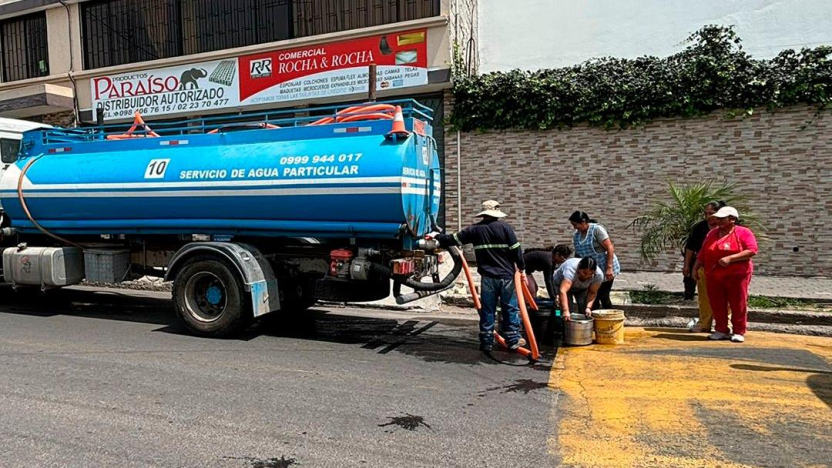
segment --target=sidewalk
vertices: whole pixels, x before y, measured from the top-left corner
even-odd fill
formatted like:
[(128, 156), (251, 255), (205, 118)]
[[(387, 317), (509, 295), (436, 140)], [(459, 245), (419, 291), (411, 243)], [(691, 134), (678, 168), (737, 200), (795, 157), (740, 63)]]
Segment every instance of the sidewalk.
[[(752, 279), (750, 287), (750, 294), (754, 295), (823, 300), (832, 301), (832, 278), (780, 277), (755, 275)], [(644, 289), (646, 285), (655, 285), (659, 291), (683, 292), (681, 273), (646, 272), (622, 272), (616, 279), (612, 290), (639, 290)]]
[[(751, 281), (750, 290), (751, 295), (821, 300), (832, 301), (832, 278), (780, 277), (755, 275)], [(622, 272), (616, 279), (613, 285), (613, 291), (643, 290), (648, 285), (654, 285), (658, 291), (679, 292), (684, 292), (681, 273), (649, 272)], [(535, 273), (535, 279), (540, 287), (545, 287), (541, 273)], [(472, 272), (475, 282), (479, 284), (479, 276), (474, 268)], [(465, 282), (464, 275), (460, 275), (455, 283), (461, 284)], [(461, 288), (455, 288), (456, 292)]]

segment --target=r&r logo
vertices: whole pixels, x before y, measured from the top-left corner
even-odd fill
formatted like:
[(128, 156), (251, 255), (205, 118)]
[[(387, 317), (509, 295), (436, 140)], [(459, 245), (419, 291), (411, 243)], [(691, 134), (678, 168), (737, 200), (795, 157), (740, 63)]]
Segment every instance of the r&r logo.
[(250, 76), (252, 79), (270, 77), (272, 74), (272, 58), (262, 58), (264, 59), (254, 60), (250, 62)]

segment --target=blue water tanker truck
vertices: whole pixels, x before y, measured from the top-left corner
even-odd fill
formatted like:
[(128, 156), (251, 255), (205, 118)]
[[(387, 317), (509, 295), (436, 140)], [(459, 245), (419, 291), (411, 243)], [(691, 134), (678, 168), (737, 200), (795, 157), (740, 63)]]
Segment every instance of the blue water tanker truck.
[(317, 301), (357, 302), (379, 300), (393, 293), (402, 304), (449, 288), (461, 269), (457, 251), (449, 252), (454, 267), (443, 276), (436, 244), (423, 237), (436, 229), (441, 192), (441, 175), (430, 109), (410, 100), (345, 107), (329, 107), (146, 124), (137, 113), (133, 126), (102, 126), (72, 129), (50, 128), (25, 132), (17, 160), (5, 166), (0, 181), (4, 281), (18, 288), (53, 289), (86, 281), (114, 283), (144, 275), (162, 276), (173, 283), (173, 300), (177, 315), (194, 334), (223, 337), (238, 331), (255, 318), (277, 311), (303, 312)]

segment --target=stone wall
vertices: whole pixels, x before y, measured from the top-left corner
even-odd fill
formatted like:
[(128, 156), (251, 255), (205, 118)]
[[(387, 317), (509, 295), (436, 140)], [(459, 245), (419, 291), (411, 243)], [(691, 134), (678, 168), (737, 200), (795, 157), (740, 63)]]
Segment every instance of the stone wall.
[[(665, 196), (667, 181), (682, 183), (711, 179), (733, 181), (750, 197), (754, 209), (768, 228), (770, 240), (762, 246), (756, 261), (758, 273), (774, 275), (832, 276), (832, 125), (830, 111), (816, 116), (813, 107), (796, 107), (770, 112), (759, 110), (752, 117), (727, 119), (722, 112), (698, 119), (664, 119), (637, 129), (620, 131), (581, 126), (565, 130), (539, 131), (508, 131), (461, 134), (462, 225), (472, 222), (482, 200), (498, 198), (526, 248), (571, 241), (572, 229), (567, 219), (571, 212), (580, 208), (603, 223), (609, 230), (623, 268), (667, 271), (681, 269), (681, 257), (672, 251), (650, 263), (641, 262), (638, 251), (638, 235), (626, 226), (652, 202)], [(449, 131), (446, 137), (446, 209), (448, 229), (456, 229), (458, 216), (457, 189), (457, 133)], [(446, 114), (453, 105), (446, 95)]]
[(26, 120), (62, 127), (69, 128), (74, 126), (75, 122), (74, 111), (65, 111), (56, 113), (46, 114), (38, 116), (27, 117)]

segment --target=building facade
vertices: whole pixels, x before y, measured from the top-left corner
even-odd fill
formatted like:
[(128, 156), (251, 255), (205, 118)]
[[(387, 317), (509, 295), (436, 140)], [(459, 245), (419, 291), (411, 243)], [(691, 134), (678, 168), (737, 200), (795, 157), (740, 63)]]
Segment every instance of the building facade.
[(743, 40), (744, 50), (757, 58), (772, 58), (785, 48), (815, 47), (824, 44), (832, 44), (832, 2), (826, 0), (516, 0), (482, 2), (479, 9), (481, 19), (479, 51), (482, 72), (502, 71), (518, 68), (529, 70), (570, 66), (598, 57), (636, 58), (647, 55), (662, 57), (681, 51), (685, 46), (684, 40), (691, 33), (708, 24), (732, 26)]
[[(444, 93), (451, 85), (452, 66), (462, 66), (468, 74), (476, 72), (477, 0), (0, 0), (0, 117), (18, 118), (67, 127), (130, 122), (137, 111), (150, 122), (206, 116), (263, 112), (278, 109), (304, 109), (312, 106), (367, 101), (370, 63), (377, 65), (376, 88), (378, 100), (413, 98), (433, 109), (438, 122), (444, 117)], [(444, 128), (437, 124), (435, 131), (441, 161), (444, 165)]]
[[(369, 63), (378, 66), (376, 85), (379, 99), (419, 97), (441, 114), (442, 90), (449, 88), (455, 41), (469, 43), (476, 16), (476, 2), (467, 0), (188, 0), (17, 0), (0, 2), (2, 73), (0, 80), (0, 116), (71, 125), (93, 124), (101, 117), (107, 124), (129, 120), (137, 110), (153, 120), (309, 106), (367, 99)], [(460, 22), (461, 11), (469, 20)]]

